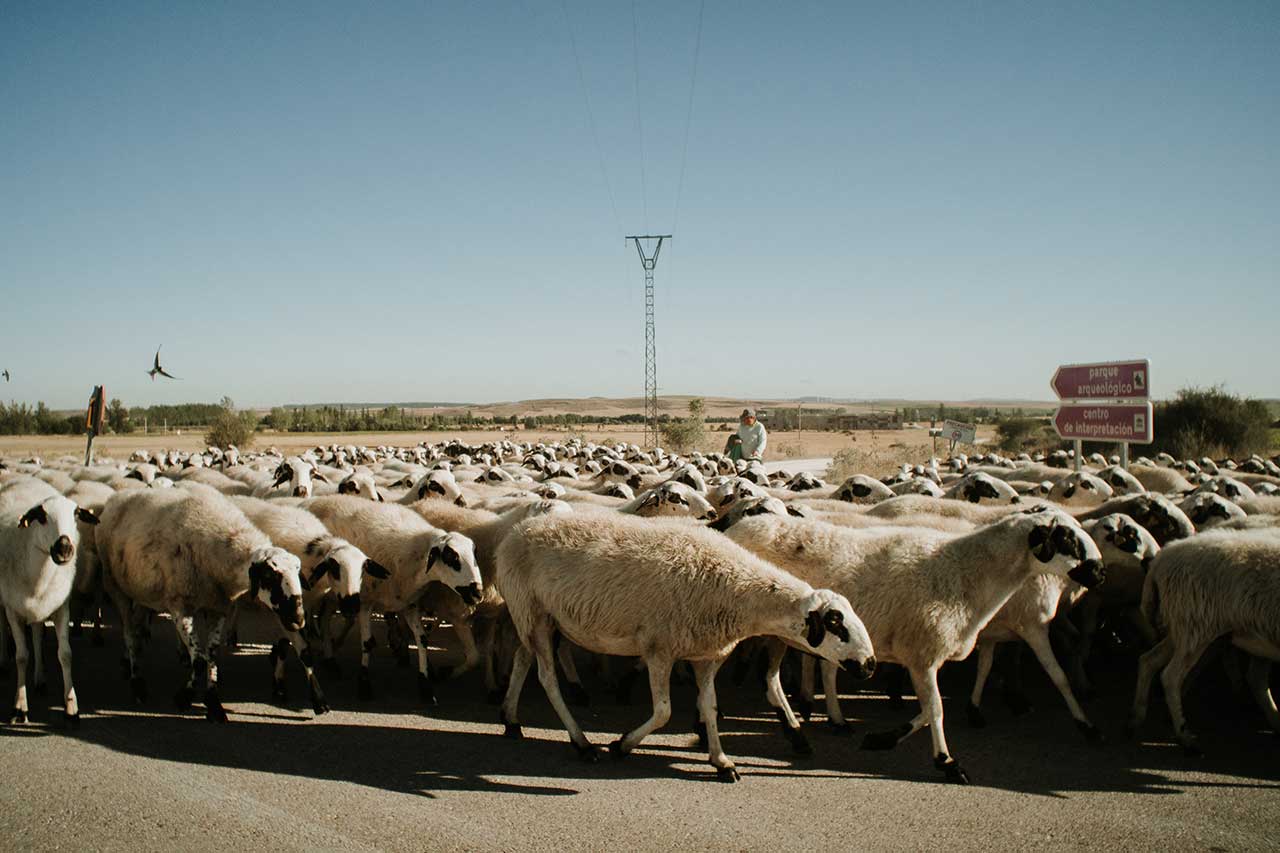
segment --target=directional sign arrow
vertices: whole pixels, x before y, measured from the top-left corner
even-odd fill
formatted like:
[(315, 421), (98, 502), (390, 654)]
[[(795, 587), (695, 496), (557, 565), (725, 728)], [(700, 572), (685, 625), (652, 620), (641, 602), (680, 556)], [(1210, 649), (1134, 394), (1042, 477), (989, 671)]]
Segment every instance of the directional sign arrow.
[(1074, 400), (1079, 399), (1149, 399), (1150, 367), (1148, 359), (1134, 361), (1065, 365), (1058, 368), (1051, 381), (1051, 387), (1060, 399)]
[(1111, 442), (1123, 442), (1143, 444), (1151, 443), (1153, 436), (1152, 405), (1148, 402), (1128, 404), (1065, 404), (1059, 407), (1054, 417), (1055, 430), (1061, 438)]

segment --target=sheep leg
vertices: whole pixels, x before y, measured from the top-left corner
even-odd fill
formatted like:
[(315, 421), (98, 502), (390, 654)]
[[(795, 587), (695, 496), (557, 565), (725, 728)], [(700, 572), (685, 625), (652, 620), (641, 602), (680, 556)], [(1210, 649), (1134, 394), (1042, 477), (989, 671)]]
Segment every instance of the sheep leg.
[(28, 708), (26, 680), (27, 676), (28, 650), (26, 631), (18, 615), (12, 610), (5, 608), (6, 617), (12, 635), (14, 647), (14, 661), (16, 673), (16, 690), (13, 710), (8, 721), (17, 724), (25, 724), (28, 720)]
[(594, 761), (598, 758), (595, 750), (579, 726), (565, 703), (560, 691), (551, 641), (552, 626), (546, 622), (535, 626), (529, 638), (532, 646), (532, 651), (537, 660), (539, 680), (549, 701), (565, 726), (572, 742), (583, 760)]
[(437, 705), (438, 701), (435, 695), (433, 674), (428, 659), (426, 632), (423, 628), (420, 612), (415, 604), (403, 610), (401, 615), (406, 622), (418, 650), (418, 673), (417, 680), (419, 699), (424, 705), (429, 707)]
[(1129, 720), (1126, 726), (1128, 733), (1132, 735), (1145, 720), (1147, 716), (1149, 699), (1152, 683), (1156, 674), (1166, 666), (1174, 653), (1174, 643), (1169, 637), (1165, 637), (1140, 657), (1134, 698)]
[(69, 603), (65, 602), (53, 615), (58, 641), (58, 657), (62, 674), (64, 690), (64, 716), (66, 724), (72, 728), (78, 727), (80, 718), (78, 704), (72, 677), (72, 652), (70, 640), (70, 620)]
[(851, 731), (851, 727), (844, 717), (840, 706), (837, 682), (837, 665), (824, 659), (819, 662), (823, 682), (824, 696), (828, 719), (828, 723), (838, 732), (847, 733)]
[(1270, 691), (1270, 680), (1271, 662), (1267, 659), (1256, 657), (1250, 657), (1246, 675), (1250, 691), (1273, 731), (1280, 734), (1280, 714)]
[(1180, 644), (1161, 674), (1161, 678), (1166, 700), (1172, 719), (1176, 736), (1188, 755), (1199, 755), (1200, 752), (1196, 738), (1187, 725), (1182, 704), (1182, 693), (1183, 681), (1212, 642), (1213, 638), (1189, 646)]
[(228, 617), (223, 614), (217, 614), (208, 632), (207, 646), (207, 684), (205, 692), (206, 719), (212, 722), (226, 723), (228, 719), (227, 713), (221, 703), (217, 686), (218, 674), (217, 657), (221, 646)]
[[(787, 699), (781, 683), (780, 670), (786, 650), (785, 644), (773, 638), (767, 638), (765, 642), (765, 653), (767, 657), (767, 664), (765, 676), (766, 699), (774, 709), (783, 728), (784, 734), (790, 743), (795, 754), (802, 755), (812, 755), (812, 749)], [(695, 728), (698, 735), (700, 745), (706, 746), (708, 742), (707, 729), (700, 716)], [(695, 679), (699, 673), (695, 664)]]
[[(805, 722), (808, 723), (811, 719), (815, 689), (815, 668), (817, 659), (809, 655), (800, 655), (800, 692), (795, 704)], [(785, 646), (780, 650), (779, 667), (786, 651)]]
[(452, 625), (463, 651), (463, 661), (457, 668), (448, 665), (436, 667), (442, 681), (462, 674), (472, 669), (480, 663), (480, 654), (472, 626), (468, 617), (461, 613), (450, 619)]
[(1091, 723), (1073, 694), (1068, 681), (1053, 652), (1047, 631), (1043, 627), (1038, 631), (1031, 631), (1021, 635), (1033, 652), (1043, 668), (1062, 696), (1079, 729), (1090, 743), (1100, 745), (1104, 740), (1101, 731)]
[(41, 696), (46, 695), (48, 690), (43, 658), (43, 650), (44, 620), (39, 620), (30, 624), (32, 640), (33, 676), (33, 689), (36, 695)]
[(1022, 644), (1012, 643), (1006, 645), (1006, 651), (1003, 657), (1004, 678), (1003, 695), (1005, 704), (1015, 716), (1021, 716), (1030, 712), (1033, 707), (1023, 691), (1022, 670)]
[(922, 707), (922, 715), (931, 731), (935, 767), (944, 771), (948, 782), (960, 784), (969, 784), (969, 778), (954, 757), (950, 755), (945, 738), (943, 723), (943, 703), (937, 683), (937, 668), (931, 668), (919, 674), (914, 669), (909, 670)]
[(225, 636), (225, 642), (228, 648), (235, 649), (238, 647), (238, 620), (240, 609), (240, 605), (238, 601), (233, 603), (229, 619), (227, 620), (227, 624)]
[(482, 656), (484, 668), (484, 680), (488, 701), (492, 703), (499, 698), (496, 671), (496, 663), (497, 647), (496, 639), (497, 629), (497, 619), (486, 621), (482, 628), (481, 638)]
[(699, 713), (707, 731), (709, 762), (716, 768), (718, 780), (732, 784), (740, 779), (734, 763), (724, 752), (719, 737), (717, 718), (717, 701), (714, 680), (724, 658), (710, 660), (692, 661), (697, 688)]
[[(330, 710), (313, 667), (313, 654), (309, 645), (299, 632), (287, 632), (288, 641), (296, 652), (302, 665), (307, 679), (313, 711), (316, 716), (326, 713)], [(280, 657), (279, 666), (283, 669), (283, 651)]]
[(287, 693), (285, 677), (285, 663), (291, 644), (287, 634), (281, 630), (282, 635), (273, 644), (268, 658), (272, 668), (272, 701), (282, 706), (287, 703)]
[(512, 669), (500, 714), (500, 720), (504, 725), (504, 736), (516, 739), (523, 737), (517, 714), (519, 697), (531, 666), (533, 657), (529, 648), (522, 643), (516, 649), (513, 656)]
[(141, 621), (133, 610), (131, 602), (113, 586), (108, 591), (114, 602), (121, 621), (121, 631), (125, 646), (126, 657), (122, 660), (124, 677), (130, 681), (130, 686), (135, 702), (140, 703), (145, 701), (147, 696), (147, 688), (145, 680), (141, 675), (139, 666), (141, 631)]
[(978, 661), (974, 685), (967, 710), (968, 721), (971, 727), (978, 728), (985, 727), (986, 721), (981, 709), (981, 705), (983, 692), (993, 666), (996, 647), (996, 641), (980, 639), (978, 646)]
[[(188, 653), (190, 664), (190, 670), (187, 684), (176, 692), (173, 701), (176, 708), (181, 711), (189, 709), (192, 703), (197, 680), (197, 672), (205, 670), (205, 665), (199, 651), (199, 642), (195, 631), (194, 616), (175, 611), (172, 615), (174, 627), (182, 646)], [(198, 678), (203, 681), (203, 671)]]
[(361, 664), (358, 678), (357, 689), (359, 700), (369, 700), (373, 698), (373, 692), (369, 668), (372, 651), (376, 644), (372, 636), (371, 612), (367, 606), (362, 606), (357, 617), (360, 632), (361, 644)]
[(590, 699), (581, 682), (572, 651), (573, 647), (570, 642), (557, 632), (555, 643), (556, 656), (566, 681), (563, 691), (569, 703), (578, 706), (586, 706), (590, 705)]
[[(314, 629), (318, 638), (322, 659), (317, 666), (335, 677), (341, 677), (341, 671), (336, 661), (334, 636), (332, 636), (330, 619), (331, 613), (330, 599), (327, 595), (322, 597), (316, 610)], [(342, 636), (344, 640), (351, 626), (351, 620), (347, 620)]]
[(641, 743), (644, 738), (667, 723), (671, 715), (670, 683), (673, 661), (669, 658), (654, 656), (647, 659), (649, 678), (653, 709), (651, 716), (647, 721), (610, 744), (610, 751), (616, 759), (623, 758)]
[(1091, 654), (1093, 641), (1097, 632), (1101, 600), (1096, 594), (1087, 594), (1077, 607), (1081, 615), (1080, 636), (1072, 662), (1072, 680), (1081, 694), (1087, 698), (1093, 693), (1093, 687), (1088, 678), (1085, 667)]

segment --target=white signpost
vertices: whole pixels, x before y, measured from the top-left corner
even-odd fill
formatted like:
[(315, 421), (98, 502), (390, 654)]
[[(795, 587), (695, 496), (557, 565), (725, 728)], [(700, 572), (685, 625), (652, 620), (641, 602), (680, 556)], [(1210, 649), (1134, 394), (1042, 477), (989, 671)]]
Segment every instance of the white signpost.
[(976, 443), (976, 425), (947, 419), (942, 428), (942, 436), (950, 442), (950, 452), (954, 453), (957, 444), (963, 443), (972, 445)]
[(1062, 403), (1055, 413), (1053, 421), (1055, 431), (1061, 438), (1074, 440), (1075, 471), (1082, 470), (1082, 440), (1119, 442), (1122, 449), (1121, 465), (1128, 468), (1130, 443), (1148, 444), (1153, 440), (1153, 415), (1149, 395), (1150, 364), (1147, 359), (1131, 361), (1065, 365), (1056, 370), (1050, 384)]

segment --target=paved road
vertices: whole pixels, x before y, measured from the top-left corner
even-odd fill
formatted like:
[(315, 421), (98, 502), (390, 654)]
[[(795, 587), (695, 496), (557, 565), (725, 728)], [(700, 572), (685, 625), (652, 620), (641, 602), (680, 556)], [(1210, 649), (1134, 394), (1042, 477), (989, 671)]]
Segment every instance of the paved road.
[(785, 470), (793, 474), (806, 471), (822, 477), (832, 462), (832, 457), (821, 457), (819, 458), (767, 460), (765, 464), (766, 470), (771, 473), (778, 470)]
[[(118, 676), (118, 637), (109, 632), (105, 649), (76, 644), (80, 694), (87, 711), (79, 731), (62, 731), (59, 711), (37, 701), (32, 725), (0, 727), (0, 846), (10, 849), (508, 849), (754, 849), (833, 850), (898, 848), (1001, 849), (1103, 847), (1234, 850), (1275, 846), (1280, 813), (1280, 745), (1251, 714), (1214, 712), (1221, 679), (1211, 667), (1191, 697), (1189, 710), (1201, 728), (1208, 757), (1190, 761), (1168, 742), (1168, 724), (1157, 719), (1139, 744), (1117, 739), (1101, 749), (1085, 746), (1046, 680), (1031, 679), (1034, 713), (1016, 719), (990, 699), (987, 730), (966, 727), (962, 701), (970, 676), (962, 664), (946, 682), (949, 741), (975, 782), (968, 789), (942, 784), (929, 761), (927, 732), (888, 754), (860, 752), (856, 740), (810, 726), (816, 756), (793, 759), (753, 685), (734, 689), (727, 671), (720, 678), (726, 749), (737, 758), (744, 777), (736, 786), (719, 784), (686, 732), (692, 689), (678, 687), (674, 725), (624, 762), (579, 763), (533, 678), (523, 701), (526, 741), (504, 740), (472, 674), (441, 687), (441, 707), (425, 715), (415, 707), (412, 674), (381, 655), (373, 670), (380, 697), (367, 706), (356, 701), (354, 678), (327, 681), (335, 711), (312, 720), (299, 673), (291, 671), (294, 708), (263, 703), (268, 686), (265, 646), (247, 648), (225, 660), (221, 680), (232, 723), (220, 727), (165, 707), (179, 676), (168, 626), (160, 625), (147, 660), (153, 703), (135, 708)], [(578, 717), (601, 745), (648, 715), (647, 701), (623, 707), (588, 673), (595, 702)], [(1133, 679), (1129, 666), (1101, 675), (1108, 694), (1089, 707), (1099, 725), (1116, 736)], [(902, 721), (882, 697), (849, 692), (844, 702), (860, 733)], [(57, 693), (56, 661), (50, 648), (51, 683)]]

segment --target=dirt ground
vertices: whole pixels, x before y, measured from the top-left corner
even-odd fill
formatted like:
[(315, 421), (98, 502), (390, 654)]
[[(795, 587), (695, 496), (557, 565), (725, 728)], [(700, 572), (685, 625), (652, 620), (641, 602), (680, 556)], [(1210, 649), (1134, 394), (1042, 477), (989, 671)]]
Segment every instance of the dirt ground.
[[(1034, 711), (1013, 717), (993, 686), (986, 697), (987, 729), (970, 728), (963, 713), (973, 671), (967, 662), (944, 672), (947, 740), (974, 783), (968, 788), (943, 784), (930, 759), (927, 730), (887, 753), (859, 750), (863, 733), (895, 726), (915, 711), (893, 709), (871, 684), (842, 683), (844, 709), (856, 729), (851, 737), (827, 730), (819, 711), (807, 728), (815, 755), (797, 758), (784, 741), (753, 677), (736, 687), (730, 666), (718, 678), (724, 745), (743, 775), (736, 785), (719, 784), (689, 731), (693, 693), (689, 684), (675, 685), (673, 721), (623, 762), (581, 763), (533, 677), (520, 704), (526, 739), (506, 740), (476, 672), (439, 685), (440, 706), (426, 711), (418, 706), (411, 669), (397, 668), (381, 643), (373, 660), (374, 701), (356, 699), (353, 643), (342, 654), (346, 678), (322, 678), (334, 711), (313, 719), (296, 662), (290, 662), (290, 703), (269, 705), (268, 633), (248, 619), (241, 627), (247, 645), (224, 658), (220, 680), (231, 723), (207, 724), (199, 707), (178, 714), (167, 699), (183, 679), (169, 625), (158, 623), (144, 663), (152, 698), (136, 706), (119, 674), (120, 636), (108, 629), (105, 648), (76, 639), (74, 665), (84, 716), (78, 731), (62, 728), (58, 669), (50, 632), (46, 632), (46, 663), (52, 695), (33, 701), (33, 722), (24, 727), (0, 725), (0, 845), (8, 849), (201, 850), (780, 850), (1274, 849), (1280, 804), (1280, 746), (1253, 712), (1238, 710), (1217, 667), (1210, 667), (1190, 692), (1187, 714), (1200, 731), (1206, 756), (1190, 760), (1175, 746), (1155, 700), (1153, 719), (1137, 740), (1125, 740), (1120, 729), (1133, 686), (1133, 665), (1126, 660), (1094, 674), (1101, 693), (1086, 709), (1111, 740), (1101, 748), (1085, 745), (1057, 695), (1033, 662), (1024, 667)], [(586, 659), (579, 662), (592, 704), (573, 710), (594, 742), (602, 746), (649, 716), (642, 679), (630, 704), (622, 704)], [(432, 640), (456, 646), (447, 629)], [(12, 689), (11, 668), (0, 685)]]

